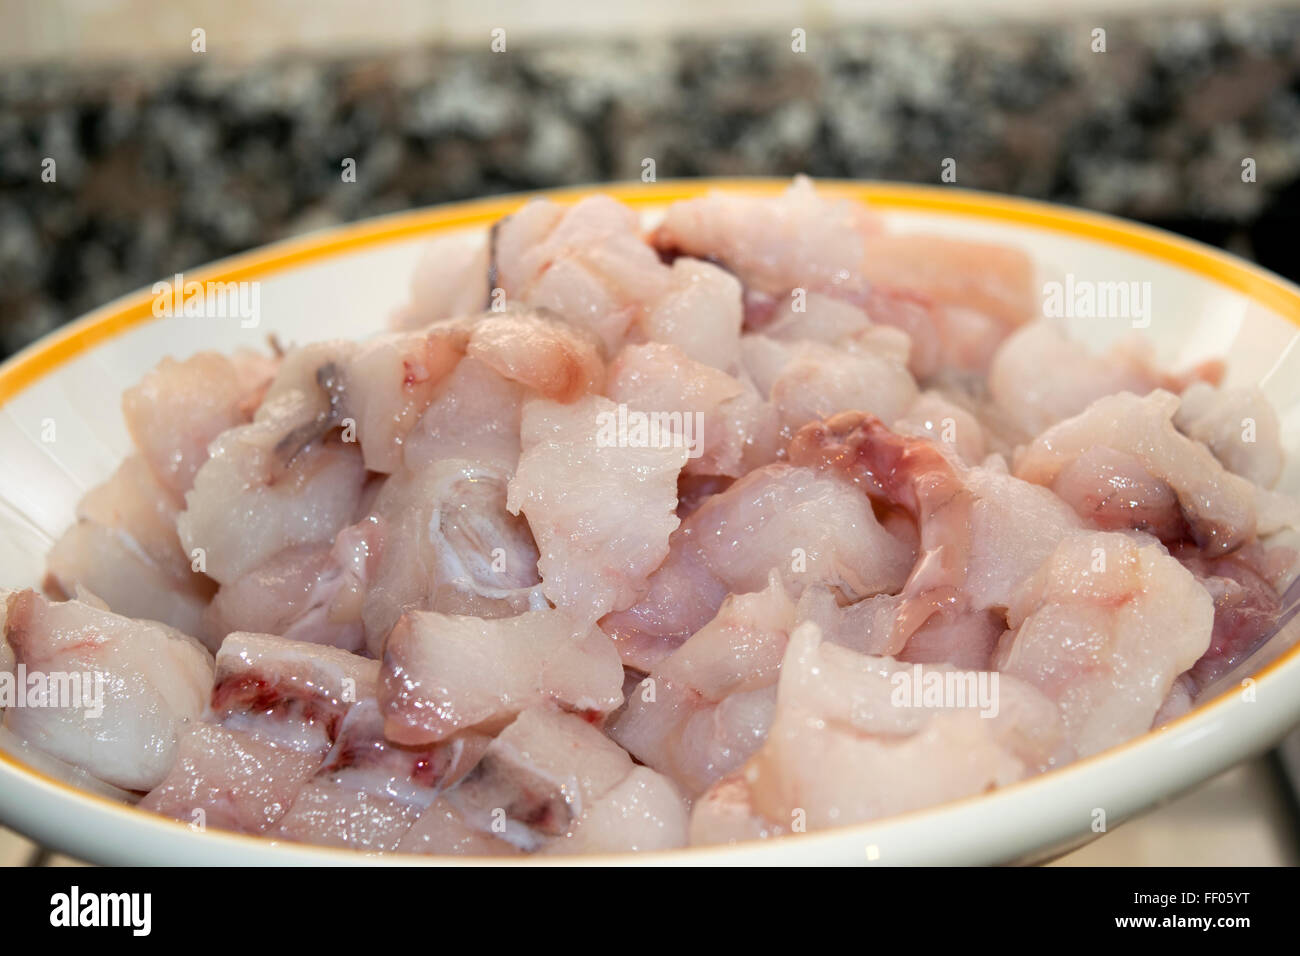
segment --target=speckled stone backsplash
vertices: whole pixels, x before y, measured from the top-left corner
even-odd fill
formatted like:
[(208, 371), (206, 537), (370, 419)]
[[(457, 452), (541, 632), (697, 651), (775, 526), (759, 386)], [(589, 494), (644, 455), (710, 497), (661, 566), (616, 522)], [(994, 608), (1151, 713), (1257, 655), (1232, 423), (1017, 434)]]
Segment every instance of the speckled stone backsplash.
[[(643, 159), (654, 158), (657, 177), (794, 174), (938, 182), (944, 158), (956, 159), (957, 185), (1055, 200), (1155, 222), (1257, 257), (1268, 267), (1296, 277), (1292, 238), (1300, 197), (1300, 11), (1282, 11), (1105, 23), (1107, 52), (1092, 52), (1094, 24), (1003, 25), (958, 29), (855, 28), (809, 37), (807, 53), (792, 53), (788, 36), (556, 44), (507, 52), (425, 49), (397, 56), (282, 60), (235, 68), (212, 53), (171, 65), (144, 63), (79, 70), (50, 66), (0, 67), (0, 351), (10, 351), (98, 304), (164, 276), (296, 232), (414, 206), (507, 191), (641, 176)], [(356, 159), (356, 182), (342, 181), (343, 158)], [(42, 161), (54, 158), (57, 181), (42, 182)], [(1255, 159), (1257, 182), (1241, 181), (1245, 158)]]

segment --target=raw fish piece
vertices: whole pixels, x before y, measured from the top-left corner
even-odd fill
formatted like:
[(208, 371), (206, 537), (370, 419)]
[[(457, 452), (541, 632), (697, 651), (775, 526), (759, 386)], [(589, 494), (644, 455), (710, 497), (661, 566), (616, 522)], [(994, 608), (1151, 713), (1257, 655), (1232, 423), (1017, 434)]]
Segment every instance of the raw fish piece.
[(1277, 413), (1257, 387), (1216, 390), (1206, 382), (1195, 382), (1183, 391), (1174, 421), (1180, 431), (1207, 446), (1225, 467), (1264, 488), (1273, 488), (1281, 472), (1284, 458), (1281, 446), (1280, 425)]
[(471, 242), (461, 235), (434, 240), (426, 247), (413, 274), (408, 302), (393, 315), (389, 326), (398, 331), (422, 328), (435, 321), (473, 313), (487, 307), (489, 303), (488, 268), (489, 251), (487, 241)]
[(212, 827), (243, 833), (264, 833), (284, 815), (309, 777), (321, 763), (317, 755), (279, 746), (256, 735), (201, 722), (191, 725), (180, 737), (176, 760), (164, 779), (140, 801), (139, 807), (178, 819), (198, 829)]
[(1050, 428), (1015, 455), (1014, 472), (1019, 477), (1050, 488), (1065, 468), (1090, 449), (1101, 446), (1137, 460), (1151, 477), (1166, 482), (1178, 498), (1193, 540), (1210, 554), (1227, 553), (1250, 540), (1256, 531), (1255, 488), (1249, 481), (1226, 470), (1205, 446), (1179, 433), (1172, 420), (1180, 404), (1176, 396), (1158, 389), (1143, 398), (1126, 392), (1100, 398), (1083, 412)]
[(850, 600), (899, 589), (907, 578), (914, 559), (912, 544), (895, 537), (877, 521), (869, 501), (846, 480), (800, 467), (776, 463), (756, 470), (707, 500), (687, 518), (673, 538), (669, 556), (650, 578), (646, 596), (627, 611), (605, 617), (600, 626), (615, 639), (625, 664), (647, 670), (713, 618), (727, 593), (751, 593), (766, 587), (769, 573), (775, 569), (794, 597), (813, 584), (832, 585)]
[(417, 472), (443, 458), (471, 460), (484, 467), (495, 467), (503, 473), (513, 475), (520, 453), (519, 427), (524, 391), (522, 386), (503, 377), (483, 362), (473, 358), (465, 358), (458, 363), (454, 371), (439, 383), (429, 408), (405, 440), (404, 463), (409, 471)]
[(342, 723), (337, 740), (319, 770), (305, 785), (275, 828), (275, 835), (300, 842), (381, 852), (397, 850), (414, 823), (481, 758), (489, 739), (475, 733), (461, 736), (428, 746), (416, 748), (401, 747), (383, 738), (383, 718), (374, 699), (365, 699), (351, 709)]
[(522, 426), (523, 453), (517, 473), (508, 486), (507, 510), (526, 517), (540, 552), (538, 565), (546, 598), (578, 619), (593, 623), (607, 613), (627, 608), (646, 592), (648, 577), (667, 555), (669, 535), (679, 523), (675, 515), (677, 478), (687, 460), (688, 449), (680, 442), (655, 447), (615, 433), (618, 407), (606, 398), (590, 396), (566, 406), (543, 400), (532, 400), (524, 406)]
[(981, 424), (972, 413), (935, 390), (927, 390), (920, 394), (901, 417), (894, 421), (892, 428), (897, 433), (930, 439), (955, 454), (964, 465), (972, 466), (980, 464), (986, 456), (987, 449)]
[(200, 468), (176, 524), (186, 554), (201, 548), (204, 572), (222, 584), (231, 584), (288, 547), (332, 542), (340, 530), (352, 520), (360, 498), (365, 470), (357, 445), (319, 438), (298, 446), (302, 427), (316, 421), (309, 400), (296, 390), (264, 403), (253, 423), (227, 431), (211, 445), (209, 460)]
[(132, 440), (160, 483), (179, 499), (192, 487), (194, 475), (208, 457), (208, 445), (225, 430), (250, 421), (276, 371), (276, 360), (242, 349), (229, 357), (213, 352), (200, 352), (182, 361), (165, 358), (122, 396), (123, 414)]
[(524, 853), (517, 847), (487, 832), (469, 826), (458, 809), (445, 796), (439, 798), (406, 830), (397, 846), (397, 851), (405, 853), (468, 856), (519, 856)]
[(433, 610), (491, 618), (512, 616), (543, 605), (538, 574), (538, 550), (526, 521), (506, 511), (508, 471), (469, 459), (437, 459), (415, 471), (405, 470), (389, 478), (373, 504), (373, 517), (381, 530), (383, 546), (363, 599), (362, 614), (369, 653), (378, 656), (388, 635), (400, 616), (408, 610)]
[(673, 262), (665, 291), (640, 320), (639, 331), (650, 341), (677, 347), (691, 359), (733, 375), (739, 368), (739, 341), (743, 314), (741, 285), (735, 277), (711, 263), (685, 257)]
[(921, 234), (897, 234), (880, 232), (865, 237), (861, 273), (871, 283), (884, 283), (918, 292), (945, 306), (964, 308), (989, 316), (1008, 328), (1013, 328), (1029, 320), (1038, 310), (1033, 262), (1023, 251), (1007, 246)]
[(126, 458), (106, 483), (89, 491), (78, 505), (76, 523), (55, 543), (48, 556), (45, 590), (55, 597), (74, 597), (82, 588), (96, 595), (118, 613), (130, 617), (160, 621), (192, 635), (201, 633), (200, 618), (215, 589), (212, 580), (194, 570), (177, 534), (176, 523), (182, 501), (160, 483), (139, 455)]
[(902, 416), (917, 398), (917, 386), (906, 368), (906, 353), (870, 351), (865, 349), (836, 347), (816, 342), (780, 343), (762, 336), (746, 335), (741, 344), (747, 369), (775, 407), (787, 438), (805, 424), (847, 409), (867, 412), (890, 421)]
[(1182, 565), (1155, 542), (1145, 544), (1121, 533), (1079, 533), (1065, 539), (1035, 576), (1022, 589), (1007, 612), (1011, 630), (1003, 638), (997, 653), (998, 670), (1033, 684), (1058, 703), (1064, 724), (1078, 756), (1089, 756), (1148, 730), (1177, 677), (1189, 668), (1209, 649), (1215, 612), (1211, 596)]
[(1016, 424), (1026, 438), (1031, 438), (1057, 422), (1079, 414), (1097, 399), (1124, 391), (1143, 396), (1158, 387), (1178, 392), (1195, 382), (1217, 381), (1223, 369), (1215, 362), (1204, 363), (1181, 374), (1168, 374), (1159, 369), (1149, 341), (1136, 332), (1119, 340), (1099, 355), (1068, 336), (1056, 322), (1044, 320), (1023, 326), (1003, 342), (989, 367), (988, 388), (1002, 415)]
[(3, 633), (17, 664), (45, 676), (49, 695), (66, 706), (15, 706), (5, 710), (4, 726), (28, 743), (115, 786), (130, 790), (148, 790), (159, 783), (173, 764), (180, 733), (203, 712), (213, 673), (212, 656), (194, 639), (162, 624), (130, 619), (77, 601), (49, 602), (29, 589), (10, 595)]
[[(790, 637), (780, 677), (775, 718), (764, 745), (740, 772), (719, 782), (695, 804), (691, 826), (692, 843), (712, 843), (864, 821), (982, 792), (1049, 767), (1063, 756), (1061, 728), (1053, 703), (1032, 687), (1010, 677), (932, 666), (903, 664), (887, 657), (868, 657), (824, 641), (815, 623), (799, 625)], [(941, 693), (933, 697), (926, 691), (937, 683)]]
[(670, 345), (650, 344), (627, 346), (612, 364), (605, 395), (634, 412), (666, 415), (674, 433), (693, 443), (684, 473), (738, 477), (776, 458), (780, 447), (777, 414), (750, 383), (688, 358), (680, 349)]
[(334, 743), (345, 716), (357, 702), (376, 696), (379, 663), (336, 648), (263, 634), (235, 633), (228, 635), (218, 651), (211, 698), (211, 713), (223, 726), (256, 734), (285, 747), (323, 756)]
[(630, 209), (605, 196), (593, 196), (565, 208), (546, 200), (535, 200), (497, 225), (493, 238), (493, 268), (497, 287), (504, 291), (508, 301), (554, 311), (572, 323), (593, 332), (600, 339), (607, 355), (615, 353), (632, 326), (645, 319), (649, 311), (674, 285), (671, 272), (641, 238), (638, 216)]
[(861, 205), (846, 201), (821, 198), (808, 178), (799, 176), (782, 196), (771, 198), (720, 193), (672, 204), (653, 238), (660, 251), (721, 262), (749, 288), (774, 297), (785, 297), (796, 287), (820, 291), (842, 286), (858, 287), (864, 257), (866, 236), (879, 231), (879, 225)]
[(212, 650), (220, 647), (223, 639), (232, 632), (241, 631), (279, 635), (292, 640), (328, 645), (355, 652), (365, 645), (361, 608), (383, 546), (383, 527), (375, 516), (341, 530), (332, 546), (309, 546), (289, 548), (232, 584), (221, 588), (204, 612), (201, 636)]
[(410, 745), (431, 743), (473, 727), (499, 728), (524, 709), (549, 699), (598, 719), (622, 704), (623, 671), (613, 644), (599, 630), (576, 622), (562, 611), (547, 608), (513, 617), (490, 619), (416, 611), (406, 613), (394, 629), (385, 648), (380, 696), (389, 740)]
[(698, 794), (721, 777), (737, 768), (756, 751), (765, 737), (775, 704), (775, 688), (788, 635), (794, 624), (795, 609), (776, 575), (765, 591), (728, 597), (716, 617), (656, 666), (629, 694), (627, 706), (610, 726), (610, 736), (642, 762), (674, 779), (687, 794)]
[(583, 719), (548, 706), (527, 709), (489, 745), (481, 761), (446, 798), (467, 824), (524, 850), (562, 853), (600, 850), (607, 852), (666, 848), (685, 844), (687, 817), (685, 805), (669, 780), (647, 768), (635, 767), (626, 753)]

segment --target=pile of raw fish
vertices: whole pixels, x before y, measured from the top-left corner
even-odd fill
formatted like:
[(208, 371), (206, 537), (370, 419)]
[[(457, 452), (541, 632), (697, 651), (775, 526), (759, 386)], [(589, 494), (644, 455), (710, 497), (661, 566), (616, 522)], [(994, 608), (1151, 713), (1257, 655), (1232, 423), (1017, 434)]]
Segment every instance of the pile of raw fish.
[[(1278, 418), (1257, 388), (1224, 388), (1221, 362), (1163, 371), (1140, 338), (1096, 352), (1044, 318), (1033, 261), (1017, 248), (891, 231), (863, 205), (821, 195), (804, 179), (776, 198), (721, 193), (673, 204), (649, 231), (638, 214), (608, 197), (530, 202), (475, 242), (451, 236), (429, 247), (390, 330), (373, 338), (164, 360), (121, 399), (134, 450), (107, 481), (84, 496), (75, 523), (51, 549), (44, 591), (0, 591), (0, 668), (104, 675), (104, 709), (9, 707), (3, 744), (85, 785), (193, 825), (367, 851), (499, 855), (652, 850), (777, 836), (864, 821), (989, 790), (1107, 749), (1188, 711), (1275, 633), (1296, 556), (1279, 535), (1297, 524), (1297, 503), (1273, 489), (1283, 467)], [(928, 672), (946, 688), (995, 687), (995, 702), (898, 692)]]

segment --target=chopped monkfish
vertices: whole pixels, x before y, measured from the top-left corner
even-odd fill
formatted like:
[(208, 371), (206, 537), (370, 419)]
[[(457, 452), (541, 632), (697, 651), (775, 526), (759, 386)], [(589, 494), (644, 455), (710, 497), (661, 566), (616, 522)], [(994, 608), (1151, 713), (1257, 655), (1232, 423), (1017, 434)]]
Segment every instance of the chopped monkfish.
[(857, 283), (863, 262), (866, 237), (881, 230), (878, 220), (860, 206), (846, 201), (825, 199), (818, 196), (810, 180), (800, 176), (784, 194), (770, 199), (721, 193), (673, 204), (653, 238), (658, 249), (721, 262), (748, 287), (769, 296), (787, 296), (796, 288), (824, 290)]
[(903, 415), (894, 421), (893, 430), (901, 434), (927, 438), (935, 442), (942, 448), (955, 454), (962, 463), (973, 466), (985, 461), (987, 449), (983, 428), (977, 417), (936, 390), (925, 390), (915, 399)]
[(889, 422), (901, 417), (918, 397), (917, 387), (906, 367), (906, 348), (865, 350), (837, 347), (818, 342), (780, 343), (761, 335), (747, 335), (742, 343), (742, 352), (748, 369), (760, 389), (775, 407), (787, 438), (806, 423), (828, 417), (838, 411), (848, 409), (869, 412)]
[(383, 528), (376, 515), (342, 529), (332, 545), (291, 547), (232, 583), (221, 587), (203, 614), (200, 636), (215, 651), (228, 634), (239, 631), (271, 634), (356, 651), (365, 645), (362, 605), (383, 545)]
[(195, 474), (208, 457), (208, 445), (227, 429), (250, 422), (276, 372), (275, 360), (245, 349), (229, 357), (213, 352), (201, 352), (181, 362), (166, 358), (123, 395), (123, 414), (133, 441), (157, 479), (177, 497), (182, 497), (192, 486)]
[(110, 784), (128, 790), (149, 790), (160, 782), (173, 764), (180, 734), (203, 714), (213, 676), (213, 658), (197, 640), (162, 624), (127, 618), (78, 601), (50, 602), (28, 589), (9, 596), (3, 634), (13, 653), (16, 667), (24, 667), (29, 675), (40, 674), (46, 685), (43, 705), (12, 706), (5, 711), (4, 726), (35, 747)]
[(566, 209), (546, 200), (534, 201), (500, 223), (494, 231), (492, 265), (496, 285), (507, 301), (550, 310), (596, 335), (611, 355), (633, 325), (645, 321), (650, 311), (675, 285), (670, 270), (641, 238), (639, 219), (632, 210), (602, 195), (582, 200)]
[(775, 573), (766, 591), (729, 597), (715, 618), (660, 663), (629, 695), (627, 706), (613, 722), (609, 734), (639, 760), (672, 778), (688, 793), (696, 794), (739, 766), (762, 744), (775, 706), (776, 684), (789, 631), (793, 629), (795, 608)]
[(390, 324), (396, 331), (422, 328), (433, 322), (476, 312), (486, 307), (489, 301), (489, 246), (486, 241), (468, 242), (461, 236), (436, 240), (426, 247), (412, 277), (408, 302), (390, 319)]
[(792, 632), (781, 669), (773, 725), (761, 749), (740, 771), (720, 781), (695, 804), (691, 828), (691, 842), (715, 842), (859, 822), (978, 793), (1053, 766), (1063, 755), (1062, 727), (1051, 701), (1028, 684), (996, 674), (903, 664), (888, 657), (869, 657), (824, 640), (816, 624), (806, 621)]
[(647, 416), (660, 415), (660, 425), (688, 447), (689, 456), (684, 473), (738, 477), (775, 459), (780, 448), (777, 411), (761, 397), (751, 383), (695, 361), (673, 345), (647, 344), (627, 346), (613, 362), (605, 395), (631, 411)]
[(139, 806), (176, 819), (199, 828), (214, 827), (242, 833), (265, 833), (284, 815), (303, 786), (320, 765), (319, 755), (281, 746), (258, 735), (202, 722), (191, 724), (180, 737), (176, 760), (164, 779), (141, 800)]
[(332, 747), (345, 716), (358, 701), (376, 696), (379, 674), (378, 662), (339, 649), (264, 634), (238, 633), (227, 635), (217, 655), (210, 707), (213, 717), (226, 728), (251, 732), (287, 748), (323, 755)]
[(739, 345), (744, 313), (741, 285), (735, 277), (711, 263), (683, 256), (672, 263), (667, 288), (640, 320), (638, 331), (649, 341), (677, 347), (691, 359), (733, 375), (739, 368)]
[(988, 378), (990, 392), (1001, 411), (1019, 426), (1023, 434), (1031, 438), (1057, 422), (1080, 413), (1099, 397), (1125, 391), (1143, 395), (1157, 387), (1159, 381), (1146, 356), (1132, 348), (1116, 347), (1106, 354), (1096, 355), (1083, 348), (1054, 323), (1044, 320), (1023, 326), (1003, 342), (993, 359)]
[(600, 396), (589, 396), (568, 406), (538, 398), (524, 405), (522, 424), (523, 451), (517, 472), (509, 484), (506, 507), (512, 513), (525, 516), (539, 550), (538, 568), (547, 599), (582, 620), (593, 622), (609, 612), (626, 609), (645, 593), (648, 577), (668, 554), (669, 536), (677, 526), (677, 478), (690, 454), (683, 441), (640, 442), (635, 434), (618, 435), (618, 409), (614, 402)]
[(221, 584), (231, 584), (288, 547), (332, 542), (340, 530), (351, 521), (360, 499), (366, 469), (356, 445), (320, 437), (294, 449), (299, 427), (309, 406), (298, 391), (291, 391), (272, 407), (264, 404), (253, 423), (228, 430), (211, 445), (209, 458), (199, 470), (176, 524), (186, 554), (198, 552), (201, 570)]
[(626, 752), (582, 718), (545, 705), (526, 710), (489, 744), (481, 760), (446, 797), (469, 826), (488, 833), (522, 850), (558, 853), (590, 851), (614, 852), (669, 848), (686, 844), (687, 808), (671, 782), (648, 768), (636, 767)]
[(1057, 702), (1064, 726), (1077, 754), (1086, 757), (1149, 729), (1177, 677), (1193, 666), (1209, 647), (1214, 615), (1213, 599), (1194, 577), (1156, 542), (1144, 543), (1116, 532), (1080, 533), (1067, 537), (1013, 600), (1007, 616), (1012, 629), (1002, 638), (997, 655), (998, 670), (1028, 682)]
[(1300, 513), (1275, 375), (1253, 384), (1212, 356), (1171, 371), (1148, 331), (1076, 327), (1046, 313), (1032, 256), (1011, 245), (929, 234), (798, 176), (785, 192), (729, 189), (646, 211), (604, 195), (532, 200), (479, 233), (461, 230), (423, 249), (404, 302), (392, 315), (359, 318), (355, 337), (165, 359), (121, 397), (131, 447), (111, 475), (88, 491), (46, 557), (44, 592), (0, 590), (0, 751), (35, 770), (188, 825), (367, 853), (486, 858), (635, 852), (785, 837), (969, 798), (1109, 749), (1173, 721), (1254, 674), (1296, 642)]
[(509, 472), (468, 459), (439, 459), (417, 470), (405, 470), (389, 478), (374, 501), (372, 516), (384, 540), (360, 606), (368, 651), (378, 657), (385, 640), (402, 614), (409, 610), (428, 610), (475, 615), (486, 618), (516, 615), (544, 603), (538, 572), (538, 549), (525, 519), (506, 511)]
[(1264, 488), (1272, 488), (1281, 474), (1283, 459), (1278, 414), (1258, 388), (1216, 389), (1204, 382), (1195, 382), (1182, 392), (1174, 421), (1179, 430), (1191, 438), (1206, 445), (1227, 469)]
[(182, 501), (161, 483), (139, 455), (126, 458), (108, 481), (87, 493), (78, 506), (77, 521), (55, 544), (48, 555), (46, 589), (56, 597), (73, 597), (84, 588), (123, 616), (160, 621), (195, 636), (201, 631), (200, 622), (215, 589), (214, 582), (195, 567), (183, 549), (176, 529)]
[(597, 719), (622, 705), (623, 670), (615, 646), (598, 629), (582, 624), (559, 610), (547, 608), (512, 617), (490, 619), (416, 611), (409, 612), (400, 619), (387, 643), (383, 661), (380, 695), (388, 738), (402, 744), (419, 744), (442, 740), (460, 731), (482, 726), (497, 728), (524, 709), (544, 701), (553, 701)]
[(470, 733), (426, 746), (404, 748), (384, 738), (384, 719), (374, 698), (364, 699), (351, 708), (342, 722), (333, 747), (275, 826), (275, 835), (300, 842), (381, 852), (396, 850), (406, 834), (447, 788), (454, 786), (480, 760), (490, 740), (486, 736)]
[(850, 482), (803, 467), (775, 463), (756, 470), (709, 499), (687, 517), (673, 537), (668, 557), (650, 577), (645, 597), (627, 610), (607, 616), (600, 625), (615, 639), (626, 665), (647, 670), (710, 621), (717, 613), (726, 595), (763, 590), (773, 569), (796, 597), (807, 587), (824, 583), (850, 600), (899, 589), (913, 564), (913, 542), (897, 537), (879, 523), (868, 500)]
[(480, 360), (467, 357), (437, 386), (429, 408), (407, 436), (404, 448), (404, 464), (409, 471), (416, 472), (440, 459), (448, 458), (469, 460), (481, 467), (492, 466), (512, 476), (520, 455), (520, 422), (524, 393), (523, 386), (504, 377)]
[[(1256, 531), (1256, 490), (1250, 481), (1225, 469), (1206, 446), (1180, 433), (1172, 420), (1180, 405), (1177, 396), (1159, 389), (1142, 398), (1127, 391), (1099, 398), (1080, 414), (1054, 425), (1015, 455), (1014, 472), (1020, 478), (1051, 488), (1063, 471), (1091, 449), (1105, 448), (1123, 457), (1109, 460), (1132, 472), (1134, 464), (1151, 479), (1141, 484), (1143, 495), (1136, 509), (1142, 521), (1164, 521), (1148, 514), (1153, 503), (1150, 495), (1160, 496), (1164, 485), (1171, 489), (1192, 540), (1213, 554), (1228, 553), (1249, 541)], [(1104, 522), (1117, 506), (1106, 498), (1095, 502), (1096, 512), (1080, 514), (1086, 521), (1099, 511)], [(1137, 502), (1124, 487), (1118, 493)], [(1086, 496), (1082, 501), (1093, 505), (1094, 499)]]
[(919, 293), (946, 307), (967, 309), (994, 319), (1005, 327), (1014, 328), (1027, 321), (1038, 309), (1032, 259), (1021, 250), (987, 243), (952, 239), (923, 234), (896, 234), (880, 232), (865, 237), (861, 273), (868, 282), (882, 283)]

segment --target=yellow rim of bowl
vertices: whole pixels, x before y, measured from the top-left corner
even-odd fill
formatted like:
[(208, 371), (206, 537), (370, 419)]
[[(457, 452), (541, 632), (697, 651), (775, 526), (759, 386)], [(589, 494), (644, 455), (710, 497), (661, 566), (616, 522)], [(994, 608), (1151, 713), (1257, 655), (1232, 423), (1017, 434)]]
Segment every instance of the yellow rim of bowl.
[[(1198, 242), (1111, 216), (1034, 201), (951, 187), (905, 185), (865, 181), (817, 180), (822, 195), (863, 202), (876, 209), (983, 219), (1057, 232), (1134, 252), (1180, 267), (1239, 293), (1300, 326), (1300, 288), (1275, 274)], [(775, 196), (789, 187), (789, 180), (736, 178), (665, 181), (661, 183), (617, 183), (539, 191), (447, 204), (368, 220), (290, 239), (187, 271), (187, 277), (200, 281), (248, 281), (382, 244), (432, 237), (439, 233), (487, 226), (536, 197), (569, 203), (598, 192), (636, 208), (658, 207), (718, 190), (751, 195)], [(147, 288), (121, 298), (48, 335), (0, 365), (0, 406), (92, 347), (153, 319), (153, 293)], [(269, 847), (270, 838), (222, 831), (195, 835), (187, 825), (81, 789), (31, 767), (9, 753), (0, 751), (0, 762), (57, 789), (198, 837), (211, 836)], [(998, 794), (1030, 786), (1046, 777), (1073, 772), (1148, 740), (1153, 730), (1092, 756), (997, 789)], [(1161, 734), (1184, 722), (1203, 717), (1238, 694), (1229, 690), (1160, 728)], [(893, 816), (887, 820), (936, 813), (993, 795), (979, 794)], [(1252, 674), (1256, 682), (1300, 656), (1300, 643)], [(295, 851), (315, 851), (326, 857), (350, 856), (364, 851), (291, 843)], [(884, 819), (817, 832), (823, 838), (880, 825)], [(658, 851), (649, 856), (727, 850), (726, 845)], [(598, 861), (622, 858), (622, 853), (594, 857)], [(556, 856), (550, 862), (591, 858)], [(770, 842), (753, 841), (732, 848)], [(438, 855), (429, 861), (450, 861)]]

